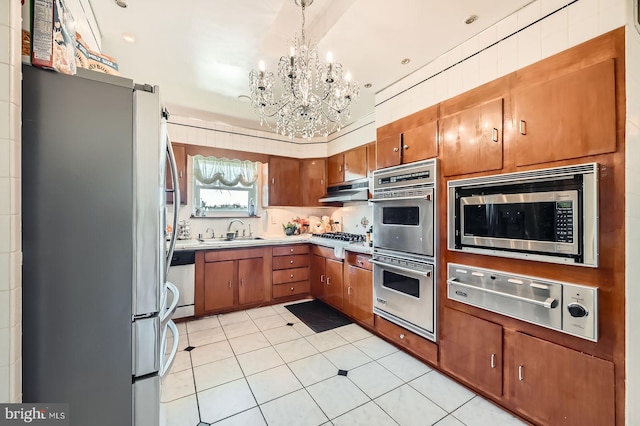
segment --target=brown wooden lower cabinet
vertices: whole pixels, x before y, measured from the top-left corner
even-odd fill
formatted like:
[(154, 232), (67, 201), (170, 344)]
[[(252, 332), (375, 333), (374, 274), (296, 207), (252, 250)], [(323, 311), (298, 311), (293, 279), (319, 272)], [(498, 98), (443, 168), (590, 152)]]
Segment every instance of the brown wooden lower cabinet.
[(310, 290), (309, 277), (309, 245), (295, 245), (276, 247), (272, 248), (272, 297), (275, 299), (288, 297), (305, 294), (308, 294)]
[(310, 271), (311, 275), (310, 280), (311, 295), (341, 310), (343, 309), (343, 260), (335, 257), (333, 253), (333, 249), (319, 246), (312, 246), (311, 251)]
[(493, 396), (508, 408), (537, 424), (546, 425), (615, 425), (614, 363), (546, 341), (525, 334), (453, 309), (444, 308), (440, 346), (440, 366), (444, 370), (475, 388)]
[(503, 370), (502, 365), (502, 326), (478, 318), (452, 309), (445, 308), (441, 324), (440, 355), (440, 367), (462, 380), (498, 398), (502, 395)]
[(535, 421), (545, 425), (615, 425), (614, 363), (511, 330), (504, 330), (505, 352), (504, 362), (505, 372), (505, 396), (518, 412)]
[(354, 253), (347, 252), (346, 259), (344, 266), (344, 281), (343, 308), (345, 313), (360, 322), (368, 325), (374, 327), (373, 304), (373, 280), (370, 259), (369, 255), (358, 255)]
[(234, 306), (234, 289), (233, 284), (235, 281), (235, 261), (222, 261), (218, 262), (205, 263), (204, 311), (216, 311)]
[(247, 249), (213, 250), (202, 253), (197, 253), (196, 260), (195, 312), (197, 316), (250, 307), (270, 300), (271, 288), (271, 282), (269, 272), (271, 268), (271, 249), (253, 248)]

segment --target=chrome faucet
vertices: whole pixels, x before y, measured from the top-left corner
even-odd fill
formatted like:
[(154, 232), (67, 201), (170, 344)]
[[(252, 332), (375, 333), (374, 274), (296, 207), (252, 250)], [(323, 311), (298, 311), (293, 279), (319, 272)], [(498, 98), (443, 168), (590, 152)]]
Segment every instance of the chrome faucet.
[(238, 222), (244, 225), (244, 222), (242, 220), (238, 219), (232, 219), (229, 223), (228, 227), (227, 232), (230, 232), (232, 224), (235, 222)]
[(211, 232), (211, 237), (209, 238), (214, 239), (215, 239), (215, 232), (213, 228), (207, 228), (205, 231), (206, 234), (208, 234), (210, 230)]

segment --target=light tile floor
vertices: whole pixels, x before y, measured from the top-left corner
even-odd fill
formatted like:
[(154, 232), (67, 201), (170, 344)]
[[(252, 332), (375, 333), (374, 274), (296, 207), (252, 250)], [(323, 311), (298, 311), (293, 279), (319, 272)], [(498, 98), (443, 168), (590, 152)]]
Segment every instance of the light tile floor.
[[(179, 352), (169, 374), (163, 380), (161, 396), (161, 426), (245, 426), (276, 425), (289, 426), (324, 425), (347, 426), (361, 425), (372, 426), (384, 425), (493, 426), (524, 425), (521, 421), (421, 362), (355, 324), (316, 334), (281, 304), (195, 320), (179, 324), (180, 337)], [(347, 376), (338, 375), (339, 370), (347, 370)]]

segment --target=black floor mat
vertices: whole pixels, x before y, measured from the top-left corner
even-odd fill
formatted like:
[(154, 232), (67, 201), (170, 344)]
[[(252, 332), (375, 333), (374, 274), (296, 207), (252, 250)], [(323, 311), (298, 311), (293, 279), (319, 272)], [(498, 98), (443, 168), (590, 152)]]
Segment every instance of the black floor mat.
[(318, 300), (299, 303), (285, 306), (286, 308), (315, 332), (318, 333), (346, 325), (352, 323), (350, 319), (332, 307)]

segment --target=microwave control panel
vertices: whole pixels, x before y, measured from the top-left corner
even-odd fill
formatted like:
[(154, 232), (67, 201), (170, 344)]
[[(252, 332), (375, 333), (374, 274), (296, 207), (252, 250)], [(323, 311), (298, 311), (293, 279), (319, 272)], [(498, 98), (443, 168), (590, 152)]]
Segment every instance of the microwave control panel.
[(574, 238), (573, 230), (574, 228), (573, 205), (571, 201), (561, 201), (556, 203), (555, 221), (556, 233), (556, 241), (560, 243), (574, 243)]

